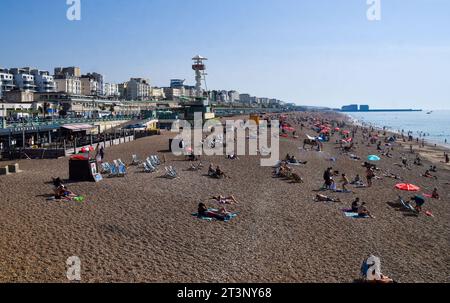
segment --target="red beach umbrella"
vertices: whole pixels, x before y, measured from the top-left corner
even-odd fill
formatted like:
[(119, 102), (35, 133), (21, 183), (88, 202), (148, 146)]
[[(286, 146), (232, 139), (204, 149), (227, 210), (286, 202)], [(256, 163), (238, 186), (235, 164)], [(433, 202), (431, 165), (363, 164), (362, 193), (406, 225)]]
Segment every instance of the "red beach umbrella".
[(341, 133), (345, 135), (350, 134), (350, 131), (346, 130), (345, 130)]
[(340, 131), (340, 129), (341, 128), (337, 127), (333, 130), (338, 131)]
[(412, 184), (405, 183), (401, 183), (396, 185), (395, 188), (400, 190), (407, 191), (415, 192), (420, 191), (420, 187), (417, 186)]

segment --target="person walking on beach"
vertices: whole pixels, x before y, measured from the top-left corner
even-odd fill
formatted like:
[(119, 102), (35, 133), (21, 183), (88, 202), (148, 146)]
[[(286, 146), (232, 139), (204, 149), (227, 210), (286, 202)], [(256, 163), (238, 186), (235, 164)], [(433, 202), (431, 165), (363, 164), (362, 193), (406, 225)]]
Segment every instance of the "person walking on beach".
[(342, 175), (342, 180), (341, 178), (342, 184), (342, 188), (344, 192), (348, 192), (348, 190), (346, 186), (351, 182), (349, 180), (345, 173), (343, 174)]
[(104, 150), (104, 146), (101, 146), (99, 152), (101, 162), (103, 162), (105, 154)]
[(324, 173), (323, 177), (324, 181), (324, 185), (323, 187), (327, 189), (330, 189), (332, 184), (332, 169), (330, 166)]
[(372, 187), (372, 180), (375, 176), (374, 172), (372, 167), (367, 167), (366, 174), (367, 181), (368, 185), (368, 187)]
[(447, 164), (450, 162), (449, 155), (446, 153), (444, 153), (445, 161), (446, 165)]

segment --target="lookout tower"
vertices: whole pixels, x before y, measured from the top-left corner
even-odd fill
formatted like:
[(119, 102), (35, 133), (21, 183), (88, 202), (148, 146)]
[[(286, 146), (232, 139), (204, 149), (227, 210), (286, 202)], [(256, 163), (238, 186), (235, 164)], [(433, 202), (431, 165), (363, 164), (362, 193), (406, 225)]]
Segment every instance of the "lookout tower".
[[(194, 120), (194, 113), (202, 113), (204, 121), (205, 120), (213, 119), (216, 116), (212, 110), (208, 97), (203, 94), (207, 90), (205, 77), (206, 75), (206, 67), (204, 61), (209, 60), (206, 58), (198, 55), (191, 59), (195, 62), (193, 62), (192, 68), (195, 72), (195, 78), (196, 82), (195, 89), (195, 99), (191, 102), (184, 103), (185, 107), (185, 114), (184, 116), (186, 120), (190, 121)], [(202, 81), (205, 81), (205, 91), (202, 87)]]
[(198, 55), (191, 59), (194, 61), (192, 68), (195, 72), (196, 86), (195, 85), (196, 93), (196, 97), (198, 98), (203, 97), (202, 80), (205, 80), (206, 72), (206, 67), (204, 61), (208, 60), (208, 59), (199, 55)]

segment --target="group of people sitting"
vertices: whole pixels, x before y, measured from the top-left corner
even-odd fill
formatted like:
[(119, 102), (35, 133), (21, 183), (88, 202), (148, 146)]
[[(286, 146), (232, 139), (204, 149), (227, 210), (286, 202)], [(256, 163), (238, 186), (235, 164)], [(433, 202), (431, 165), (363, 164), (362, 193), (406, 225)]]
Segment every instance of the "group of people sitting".
[(210, 218), (222, 221), (226, 221), (232, 218), (233, 214), (226, 209), (224, 205), (228, 205), (239, 204), (238, 200), (232, 195), (228, 196), (217, 195), (210, 198), (222, 206), (217, 210), (209, 208), (203, 203), (199, 203), (198, 208), (197, 216), (200, 218)]
[(366, 203), (364, 202), (360, 203), (360, 198), (358, 197), (352, 202), (351, 207), (351, 212), (356, 213), (361, 217), (366, 217), (375, 218), (369, 211), (366, 206)]
[(220, 179), (225, 178), (228, 176), (221, 170), (220, 166), (217, 166), (215, 169), (213, 163), (211, 163), (208, 169), (208, 176), (210, 177)]
[(68, 189), (64, 184), (61, 179), (62, 178), (56, 177), (58, 178), (53, 178), (52, 182), (54, 187), (54, 198), (57, 200), (65, 199), (66, 200), (73, 200), (79, 196), (75, 194)]
[(292, 170), (293, 169), (288, 166), (288, 162), (284, 161), (280, 161), (282, 162), (274, 169), (273, 176), (280, 178), (285, 178), (291, 180), (296, 183), (303, 183), (303, 180), (299, 174), (293, 172)]
[(220, 209), (216, 211), (214, 210), (208, 209), (204, 203), (199, 203), (198, 208), (198, 212), (197, 216), (200, 218), (209, 218), (216, 219), (221, 221), (225, 221), (229, 219), (231, 219), (232, 213), (226, 210), (223, 206), (219, 208)]
[(430, 171), (431, 170), (426, 170), (426, 171), (422, 176), (426, 178), (431, 178), (438, 179), (437, 176), (432, 175)]
[(359, 174), (357, 174), (354, 179), (350, 182), (350, 184), (355, 186), (358, 187), (364, 187), (366, 186), (363, 181)]
[(296, 158), (294, 155), (287, 154), (285, 159), (285, 163), (286, 162), (290, 164), (307, 164), (307, 161), (301, 161), (297, 159)]
[(323, 189), (334, 190), (332, 191), (350, 192), (350, 190), (346, 187), (350, 184), (358, 186), (362, 186), (364, 185), (361, 180), (359, 176), (358, 174), (355, 179), (351, 182), (345, 173), (341, 174), (341, 178), (342, 190), (338, 190), (336, 184), (336, 183), (333, 177), (335, 176), (339, 176), (339, 172), (337, 171), (333, 171), (333, 167), (329, 167), (324, 173), (323, 177), (324, 181)]

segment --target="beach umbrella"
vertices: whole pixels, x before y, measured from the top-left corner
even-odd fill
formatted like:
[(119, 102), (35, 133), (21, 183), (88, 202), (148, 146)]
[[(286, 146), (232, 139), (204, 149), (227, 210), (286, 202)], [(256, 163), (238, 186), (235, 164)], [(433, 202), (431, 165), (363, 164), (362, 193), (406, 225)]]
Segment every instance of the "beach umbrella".
[(420, 187), (417, 186), (412, 184), (405, 183), (402, 183), (398, 184), (394, 187), (397, 189), (405, 191), (410, 191), (415, 192), (420, 191)]
[(340, 129), (341, 128), (337, 127), (333, 130), (338, 131), (340, 131)]
[(380, 161), (381, 159), (379, 156), (375, 155), (370, 155), (369, 157), (368, 155), (368, 160), (371, 161)]
[(341, 133), (345, 135), (350, 134), (350, 131), (346, 130), (345, 130)]

